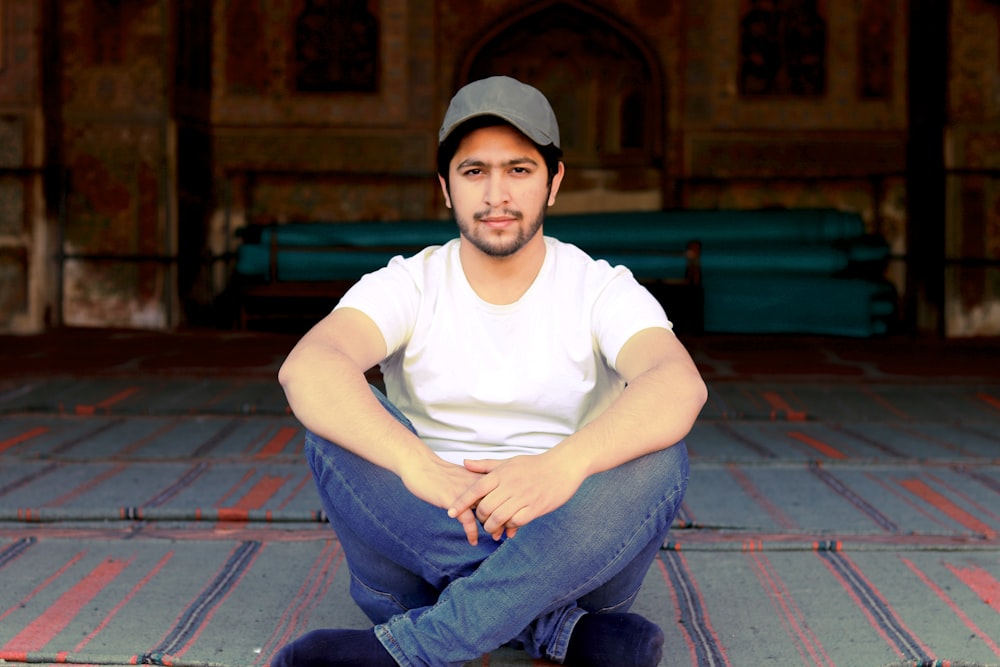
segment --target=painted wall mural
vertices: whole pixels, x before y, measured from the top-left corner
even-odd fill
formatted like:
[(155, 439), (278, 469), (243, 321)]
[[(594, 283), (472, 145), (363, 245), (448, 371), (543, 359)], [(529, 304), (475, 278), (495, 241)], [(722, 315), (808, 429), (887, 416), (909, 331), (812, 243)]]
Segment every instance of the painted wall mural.
[(826, 89), (827, 49), (827, 23), (821, 3), (816, 0), (743, 0), (744, 11), (740, 20), (740, 68), (739, 85), (741, 94), (747, 96), (811, 96), (822, 95)]
[(62, 264), (62, 319), (65, 324), (83, 326), (130, 326), (160, 329), (171, 324), (173, 267), (167, 259), (173, 254), (171, 217), (173, 198), (167, 175), (169, 157), (167, 131), (169, 111), (164, 55), (167, 51), (168, 26), (165, 0), (67, 0), (59, 4), (62, 45), (58, 84), (63, 100), (61, 151), (69, 175), (63, 233), (63, 252), (76, 257)]
[(378, 87), (379, 28), (377, 9), (369, 6), (368, 0), (307, 0), (295, 19), (294, 32), (294, 90), (299, 93), (376, 92)]

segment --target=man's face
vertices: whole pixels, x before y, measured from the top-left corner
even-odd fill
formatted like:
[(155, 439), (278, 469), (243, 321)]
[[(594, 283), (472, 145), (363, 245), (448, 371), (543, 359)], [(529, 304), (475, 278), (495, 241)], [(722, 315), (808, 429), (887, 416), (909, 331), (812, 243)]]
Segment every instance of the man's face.
[(534, 238), (541, 227), (546, 207), (554, 202), (563, 173), (562, 163), (550, 186), (544, 159), (532, 142), (511, 126), (500, 125), (474, 130), (461, 141), (449, 165), (449, 183), (440, 178), (447, 205), (453, 210), (461, 235), (476, 248), (491, 257), (507, 257), (517, 252)]

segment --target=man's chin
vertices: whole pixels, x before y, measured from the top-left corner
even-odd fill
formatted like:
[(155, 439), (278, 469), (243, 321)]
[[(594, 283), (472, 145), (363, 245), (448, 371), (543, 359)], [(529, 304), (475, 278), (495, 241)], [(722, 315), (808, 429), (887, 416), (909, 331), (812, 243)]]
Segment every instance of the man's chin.
[(510, 242), (498, 242), (489, 240), (477, 239), (470, 239), (474, 246), (486, 255), (497, 258), (501, 258), (508, 257), (517, 253), (520, 249), (524, 247), (524, 243), (517, 239)]
[(514, 255), (529, 243), (541, 230), (541, 221), (535, 225), (533, 230), (525, 230), (519, 225), (513, 225), (501, 228), (494, 228), (477, 221), (472, 228), (463, 230), (463, 225), (459, 225), (460, 233), (463, 239), (488, 256), (496, 258), (504, 258)]

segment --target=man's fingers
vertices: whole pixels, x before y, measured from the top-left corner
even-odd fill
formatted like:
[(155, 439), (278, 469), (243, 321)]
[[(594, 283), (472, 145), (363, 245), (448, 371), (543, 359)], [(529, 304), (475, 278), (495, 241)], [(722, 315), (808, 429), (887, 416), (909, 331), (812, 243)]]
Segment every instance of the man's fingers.
[(477, 505), (482, 498), (492, 491), (494, 486), (485, 476), (471, 486), (454, 501), (448, 509), (448, 515), (452, 518), (457, 518), (463, 513)]
[(470, 508), (456, 517), (462, 525), (468, 541), (470, 545), (475, 546), (478, 542), (479, 524), (473, 511)]
[(495, 507), (490, 511), (484, 511), (482, 502), (477, 511), (477, 515), (483, 522), (484, 530), (491, 534), (495, 540), (499, 539), (507, 528), (513, 526), (511, 520), (514, 515), (518, 513), (519, 508), (515, 507), (512, 500), (508, 499)]
[(482, 474), (486, 474), (490, 472), (498, 465), (503, 462), (502, 460), (484, 459), (464, 459), (464, 467), (469, 471)]

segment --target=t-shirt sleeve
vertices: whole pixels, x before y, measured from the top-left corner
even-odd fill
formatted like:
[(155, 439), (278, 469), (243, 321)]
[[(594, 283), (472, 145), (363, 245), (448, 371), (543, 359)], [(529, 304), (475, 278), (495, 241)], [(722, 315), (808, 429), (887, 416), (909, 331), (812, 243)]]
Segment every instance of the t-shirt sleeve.
[(660, 304), (651, 293), (635, 280), (630, 272), (622, 267), (616, 267), (616, 274), (601, 291), (594, 303), (592, 314), (592, 325), (598, 347), (611, 367), (616, 368), (617, 358), (622, 348), (629, 339), (637, 333), (647, 328), (664, 328), (672, 331), (673, 326)]
[(410, 337), (418, 309), (420, 296), (419, 282), (412, 265), (415, 258), (408, 260), (398, 256), (390, 260), (386, 267), (365, 275), (346, 292), (334, 309), (351, 308), (361, 311), (371, 318), (382, 334), (385, 341), (388, 357), (400, 349)]

